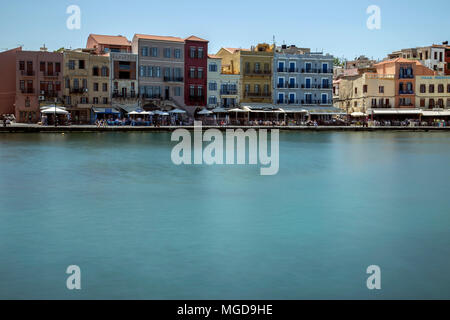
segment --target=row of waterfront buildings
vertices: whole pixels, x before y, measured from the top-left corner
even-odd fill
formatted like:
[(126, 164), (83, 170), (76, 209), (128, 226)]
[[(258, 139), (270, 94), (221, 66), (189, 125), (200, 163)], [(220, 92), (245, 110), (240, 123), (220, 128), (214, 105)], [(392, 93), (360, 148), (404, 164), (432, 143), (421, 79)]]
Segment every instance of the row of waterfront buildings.
[(111, 36), (90, 34), (85, 48), (73, 50), (62, 49), (51, 53), (45, 47), (38, 51), (25, 51), (19, 48), (0, 53), (0, 67), (2, 74), (0, 81), (0, 114), (14, 114), (18, 122), (39, 122), (41, 107), (53, 104), (67, 108), (74, 123), (90, 123), (100, 114), (125, 113), (137, 110), (156, 109), (169, 110), (177, 108), (186, 110), (190, 115), (203, 108), (218, 109), (242, 108), (260, 110), (282, 109), (326, 116), (344, 113), (349, 114), (357, 112), (366, 114), (373, 110), (424, 108), (450, 108), (450, 48), (447, 43), (422, 48), (406, 49), (392, 53), (383, 61), (373, 61), (363, 57), (346, 63), (342, 66), (334, 65), (334, 56), (291, 45), (259, 44), (248, 49), (236, 48), (223, 48), (213, 55), (208, 53), (208, 41), (195, 36), (185, 38), (136, 34), (130, 42), (125, 36)]
[(14, 114), (18, 122), (37, 122), (40, 118), (40, 108), (51, 104), (66, 107), (75, 123), (87, 123), (92, 121), (97, 113), (108, 113), (112, 110), (127, 112), (138, 109), (157, 108), (165, 110), (180, 108), (192, 114), (201, 108), (233, 108), (245, 105), (249, 107), (266, 108), (277, 106), (315, 108), (332, 108), (333, 57), (293, 46), (260, 44), (248, 49), (223, 48), (214, 55), (208, 54), (208, 41), (195, 36), (184, 38), (136, 34), (131, 41), (122, 36), (111, 36), (90, 34), (85, 48), (74, 50), (62, 49), (56, 52), (49, 52), (45, 47), (38, 51), (25, 51), (19, 48), (0, 53), (0, 67), (3, 71), (0, 83), (0, 114)]
[(333, 98), (334, 105), (349, 114), (353, 113), (374, 114), (390, 114), (394, 113), (407, 115), (422, 110), (434, 115), (438, 115), (438, 110), (443, 115), (450, 116), (450, 112), (444, 109), (450, 109), (450, 47), (446, 41), (442, 45), (405, 49), (391, 53), (384, 61), (373, 61), (363, 56), (353, 61), (348, 61), (342, 66), (334, 69)]

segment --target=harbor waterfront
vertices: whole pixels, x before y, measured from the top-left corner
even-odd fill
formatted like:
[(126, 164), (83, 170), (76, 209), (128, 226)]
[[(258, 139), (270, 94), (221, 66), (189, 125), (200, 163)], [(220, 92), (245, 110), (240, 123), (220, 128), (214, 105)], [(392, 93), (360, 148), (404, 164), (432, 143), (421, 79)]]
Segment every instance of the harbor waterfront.
[[(450, 273), (450, 250), (448, 182), (450, 178), (450, 133), (434, 126), (432, 132), (401, 132), (397, 130), (349, 132), (339, 131), (358, 128), (342, 127), (328, 131), (280, 131), (279, 172), (274, 176), (260, 176), (258, 165), (175, 166), (170, 158), (173, 145), (170, 132), (106, 132), (120, 129), (88, 127), (84, 131), (101, 130), (105, 132), (75, 132), (76, 126), (55, 128), (29, 125), (9, 127), (0, 130), (63, 130), (59, 132), (33, 133), (0, 133), (0, 198), (2, 202), (0, 213), (0, 299), (335, 299), (450, 299)], [(382, 273), (382, 290), (368, 291), (366, 268), (371, 265), (379, 265)], [(81, 266), (81, 290), (71, 291), (66, 288), (66, 268), (70, 265)], [(161, 131), (174, 128), (142, 128)], [(384, 130), (377, 128), (361, 128), (361, 130)], [(405, 127), (401, 130), (426, 129)], [(119, 128), (129, 131), (141, 128)]]

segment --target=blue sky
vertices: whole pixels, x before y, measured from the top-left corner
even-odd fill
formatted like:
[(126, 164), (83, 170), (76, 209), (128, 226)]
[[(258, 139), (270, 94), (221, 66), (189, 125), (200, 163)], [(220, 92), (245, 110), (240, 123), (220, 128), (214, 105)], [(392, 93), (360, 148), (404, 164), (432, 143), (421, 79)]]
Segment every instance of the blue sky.
[[(0, 27), (3, 32), (0, 41), (0, 51), (22, 45), (25, 49), (36, 50), (44, 44), (50, 49), (84, 47), (89, 33), (109, 34), (113, 35), (122, 34), (131, 39), (135, 33), (140, 33), (186, 37), (193, 34), (210, 40), (210, 53), (215, 53), (221, 47), (248, 47), (258, 42), (271, 42), (274, 35), (278, 44), (284, 43), (321, 50), (339, 57), (353, 58), (362, 54), (376, 58), (383, 58), (388, 53), (398, 49), (440, 43), (450, 38), (450, 0), (444, 0), (344, 0), (338, 1), (324, 0), (320, 1), (288, 0), (281, 1), (231, 0), (223, 1), (206, 0), (172, 0), (168, 1), (152, 0), (105, 1), (101, 0), (26, 0), (10, 2), (3, 5), (0, 15)], [(73, 3), (81, 8), (81, 30), (66, 29), (66, 8)], [(374, 4), (381, 8), (381, 30), (367, 30), (366, 22), (369, 15), (365, 13), (368, 6)]]

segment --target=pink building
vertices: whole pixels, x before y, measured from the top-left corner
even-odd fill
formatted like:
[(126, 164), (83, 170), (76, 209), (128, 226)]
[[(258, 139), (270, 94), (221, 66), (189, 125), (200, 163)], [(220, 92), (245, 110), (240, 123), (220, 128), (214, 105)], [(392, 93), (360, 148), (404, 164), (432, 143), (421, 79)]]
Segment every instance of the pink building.
[(14, 103), (15, 105), (16, 87), (16, 52), (21, 50), (21, 48), (16, 48), (11, 50), (0, 53), (0, 70), (2, 71), (2, 75), (0, 78), (0, 119), (3, 114), (15, 114), (15, 110)]
[(40, 106), (56, 103), (60, 103), (62, 98), (63, 64), (63, 53), (40, 51), (24, 51), (20, 50), (16, 51), (15, 67), (16, 73), (15, 77), (16, 85), (15, 110), (15, 115), (18, 122), (24, 122), (35, 123), (39, 121), (40, 117)]

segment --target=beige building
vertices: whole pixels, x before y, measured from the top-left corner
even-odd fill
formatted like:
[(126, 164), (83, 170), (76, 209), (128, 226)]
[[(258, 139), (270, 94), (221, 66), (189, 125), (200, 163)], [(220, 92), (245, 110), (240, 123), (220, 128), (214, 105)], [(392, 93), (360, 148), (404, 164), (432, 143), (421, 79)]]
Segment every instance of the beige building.
[(222, 48), (217, 54), (222, 60), (223, 71), (232, 74), (240, 74), (240, 103), (272, 103), (272, 94), (271, 90), (272, 84), (272, 69), (274, 53), (274, 47), (267, 44), (260, 44), (249, 49)]
[(415, 100), (416, 104), (416, 108), (427, 109), (446, 108), (450, 108), (450, 76), (416, 76), (416, 98)]
[(344, 77), (339, 80), (338, 88), (335, 97), (338, 99), (335, 102), (335, 106), (348, 113), (359, 112), (367, 113), (368, 109), (379, 108), (393, 108), (395, 99), (395, 82), (394, 75), (370, 73), (365, 73), (357, 75)]
[(93, 50), (85, 49), (79, 49), (77, 50), (64, 50), (64, 105), (71, 114), (73, 123), (89, 123), (91, 120), (92, 107), (106, 108), (110, 107), (110, 64), (108, 55), (96, 55)]

